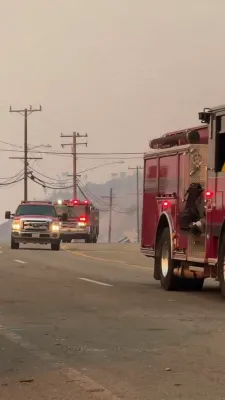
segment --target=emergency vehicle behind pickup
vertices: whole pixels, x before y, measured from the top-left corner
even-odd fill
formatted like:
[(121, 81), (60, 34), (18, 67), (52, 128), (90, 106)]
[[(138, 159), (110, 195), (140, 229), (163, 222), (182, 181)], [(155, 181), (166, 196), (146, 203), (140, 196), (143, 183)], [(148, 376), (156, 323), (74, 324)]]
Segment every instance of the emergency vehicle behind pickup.
[(55, 207), (52, 204), (52, 202), (40, 201), (22, 201), (13, 215), (10, 211), (5, 211), (5, 219), (12, 219), (11, 238), (11, 249), (19, 249), (20, 243), (27, 244), (25, 243), (44, 244), (51, 244), (51, 250), (60, 250), (60, 230), (59, 221)]
[(59, 200), (54, 203), (58, 215), (60, 219), (60, 236), (63, 243), (69, 243), (73, 240), (83, 240), (87, 243), (97, 243), (99, 232), (99, 210), (94, 207), (88, 200), (80, 201), (76, 199), (70, 200)]

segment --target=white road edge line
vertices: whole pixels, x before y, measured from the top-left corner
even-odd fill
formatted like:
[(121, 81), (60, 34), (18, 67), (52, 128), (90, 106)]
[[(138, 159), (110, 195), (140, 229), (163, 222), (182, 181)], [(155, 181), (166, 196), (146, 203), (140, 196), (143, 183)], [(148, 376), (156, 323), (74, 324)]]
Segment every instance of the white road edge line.
[(26, 264), (27, 262), (26, 261), (18, 260), (13, 260), (16, 262), (22, 264)]
[(121, 400), (121, 398), (111, 392), (101, 385), (87, 376), (83, 374), (74, 368), (71, 368), (61, 361), (57, 360), (56, 357), (46, 352), (42, 351), (35, 345), (24, 339), (23, 337), (0, 324), (0, 335), (4, 336), (7, 339), (25, 349), (35, 356), (38, 357), (41, 361), (48, 362), (55, 367), (60, 368), (62, 374), (67, 378), (71, 379), (85, 392), (90, 394), (91, 391), (93, 398), (104, 400)]
[(109, 287), (113, 287), (113, 285), (97, 281), (86, 278), (77, 278), (80, 280), (86, 281), (92, 283), (94, 283), (100, 285)]

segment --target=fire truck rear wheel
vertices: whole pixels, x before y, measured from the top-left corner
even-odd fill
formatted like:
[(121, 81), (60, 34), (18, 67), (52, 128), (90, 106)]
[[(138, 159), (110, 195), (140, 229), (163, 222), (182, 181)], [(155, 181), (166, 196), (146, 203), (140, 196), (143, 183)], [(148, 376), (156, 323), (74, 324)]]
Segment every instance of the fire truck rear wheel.
[(218, 263), (218, 275), (220, 286), (221, 293), (222, 297), (225, 297), (225, 232), (222, 237), (220, 246), (219, 250)]
[(92, 238), (91, 235), (88, 235), (85, 239), (85, 243), (91, 243), (92, 242)]
[(98, 238), (96, 234), (95, 234), (93, 238), (93, 243), (97, 243)]
[(204, 277), (203, 279), (199, 279), (195, 278), (197, 279), (183, 279), (182, 285), (184, 290), (193, 291), (201, 291), (203, 289), (204, 281)]
[(170, 233), (169, 228), (165, 228), (161, 235), (161, 236), (158, 243), (159, 265), (160, 271), (160, 277), (161, 287), (165, 290), (169, 291), (174, 290), (178, 290), (181, 285), (181, 280), (173, 274), (173, 269), (177, 266), (177, 262), (171, 258), (171, 244)]

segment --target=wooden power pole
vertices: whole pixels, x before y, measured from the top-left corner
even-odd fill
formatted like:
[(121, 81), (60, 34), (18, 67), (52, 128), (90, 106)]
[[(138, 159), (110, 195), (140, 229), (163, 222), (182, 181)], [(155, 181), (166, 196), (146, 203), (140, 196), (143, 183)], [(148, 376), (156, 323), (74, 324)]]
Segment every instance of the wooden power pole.
[(65, 135), (61, 134), (61, 138), (73, 138), (72, 143), (67, 143), (60, 145), (63, 147), (68, 146), (72, 146), (73, 164), (73, 198), (76, 198), (77, 196), (77, 175), (78, 177), (77, 170), (77, 150), (76, 152), (77, 145), (86, 145), (87, 148), (87, 142), (77, 142), (77, 138), (86, 138), (88, 137), (87, 133), (83, 135), (78, 134), (80, 133), (75, 132), (74, 131), (72, 135)]
[(112, 212), (113, 200), (115, 197), (113, 194), (113, 190), (114, 189), (110, 188), (110, 192), (109, 196), (101, 196), (101, 198), (109, 199), (109, 219), (108, 236), (108, 243), (111, 243), (112, 224)]
[(139, 193), (139, 170), (143, 169), (142, 167), (138, 166), (137, 166), (133, 168), (130, 167), (127, 169), (132, 170), (136, 170), (136, 198), (137, 198), (136, 202), (136, 206), (137, 224), (137, 241), (139, 244), (140, 240), (140, 210)]
[(24, 160), (24, 201), (28, 201), (28, 160), (32, 160), (43, 159), (40, 157), (28, 157), (28, 131), (27, 124), (28, 116), (34, 112), (42, 111), (41, 105), (39, 109), (33, 109), (31, 105), (29, 109), (25, 108), (26, 109), (12, 109), (10, 105), (10, 110), (8, 110), (12, 113), (19, 113), (24, 116), (24, 157), (9, 157), (12, 159), (17, 159)]

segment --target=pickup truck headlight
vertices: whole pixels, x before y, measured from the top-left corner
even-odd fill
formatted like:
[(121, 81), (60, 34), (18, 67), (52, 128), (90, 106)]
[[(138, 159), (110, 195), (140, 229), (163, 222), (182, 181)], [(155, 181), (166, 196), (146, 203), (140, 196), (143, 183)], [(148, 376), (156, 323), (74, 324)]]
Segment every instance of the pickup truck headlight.
[(57, 223), (52, 223), (51, 226), (51, 231), (56, 232), (58, 232), (60, 228), (59, 224)]
[(21, 225), (20, 222), (13, 222), (12, 225), (12, 230), (20, 231), (19, 230), (21, 229)]

